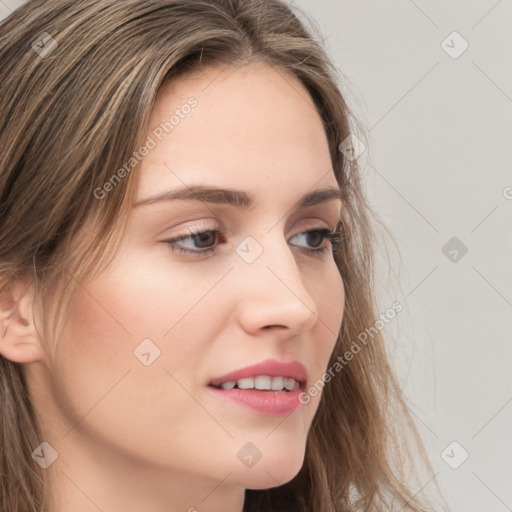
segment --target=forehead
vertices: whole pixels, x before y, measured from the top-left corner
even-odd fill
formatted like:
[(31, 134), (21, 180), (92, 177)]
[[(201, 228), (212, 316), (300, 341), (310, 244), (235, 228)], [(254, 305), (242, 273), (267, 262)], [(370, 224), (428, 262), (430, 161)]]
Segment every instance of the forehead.
[(148, 135), (155, 145), (141, 164), (138, 199), (167, 188), (198, 183), (250, 189), (271, 187), (301, 192), (317, 184), (337, 185), (332, 171), (328, 144), (321, 119), (306, 89), (299, 80), (285, 71), (262, 63), (252, 63), (241, 67), (217, 66), (198, 70), (168, 82), (159, 91), (150, 119)]

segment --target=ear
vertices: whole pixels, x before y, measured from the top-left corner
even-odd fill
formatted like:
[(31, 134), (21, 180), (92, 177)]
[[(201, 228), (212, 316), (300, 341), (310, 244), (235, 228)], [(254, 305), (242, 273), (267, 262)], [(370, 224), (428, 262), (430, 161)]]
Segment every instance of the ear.
[(7, 359), (17, 363), (29, 363), (44, 359), (44, 353), (39, 335), (35, 327), (33, 315), (33, 287), (18, 281), (12, 281), (0, 295), (0, 355)]

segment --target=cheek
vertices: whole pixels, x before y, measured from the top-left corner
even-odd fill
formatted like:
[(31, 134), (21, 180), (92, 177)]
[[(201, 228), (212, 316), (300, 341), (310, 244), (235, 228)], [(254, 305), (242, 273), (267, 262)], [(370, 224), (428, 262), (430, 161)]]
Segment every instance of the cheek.
[(332, 352), (341, 327), (344, 311), (344, 305), (345, 297), (343, 281), (334, 261), (325, 274), (322, 279), (315, 281), (313, 291), (316, 300), (318, 311), (318, 319), (315, 327), (318, 333), (318, 350), (322, 366), (325, 367)]
[(106, 294), (99, 293), (94, 287), (87, 287), (87, 291), (80, 292), (70, 311), (56, 349), (51, 371), (54, 382), (54, 393), (61, 408), (71, 421), (78, 422), (94, 404), (111, 391), (117, 382), (133, 367), (134, 357), (132, 352), (135, 340), (129, 329), (129, 325), (119, 319), (118, 313), (127, 306), (118, 297), (116, 307), (113, 306), (113, 300)]
[[(214, 335), (218, 326), (213, 320), (217, 316), (205, 313), (205, 301), (200, 300), (219, 279), (217, 275), (201, 276), (194, 283), (184, 273), (164, 276), (147, 268), (133, 267), (128, 271), (120, 272), (112, 271), (90, 281), (82, 287), (70, 311), (57, 346), (55, 359), (52, 363), (50, 380), (55, 403), (68, 424), (62, 427), (63, 436), (72, 425), (78, 424), (77, 433), (81, 428), (113, 444), (122, 445), (125, 451), (140, 444), (140, 434), (147, 431), (151, 439), (144, 450), (159, 458), (158, 446), (170, 446), (169, 436), (179, 439), (187, 439), (194, 435), (194, 428), (204, 424), (204, 413), (185, 390), (193, 388), (198, 363), (204, 356), (205, 340)], [(191, 421), (175, 422), (176, 410)]]
[(309, 376), (308, 390), (306, 390), (305, 405), (309, 421), (313, 419), (319, 405), (324, 387), (329, 384), (323, 381), (322, 375), (329, 370), (328, 364), (333, 352), (339, 333), (343, 319), (345, 295), (343, 281), (334, 261), (327, 272), (323, 273), (322, 278), (314, 281), (309, 289), (316, 302), (318, 310), (318, 319), (314, 327), (313, 341), (305, 360), (314, 361), (314, 373)]
[[(128, 370), (145, 368), (148, 376), (156, 366), (162, 371), (164, 361), (172, 361), (171, 369), (186, 361), (195, 348), (192, 336), (183, 329), (194, 304), (198, 300), (201, 290), (191, 287), (191, 291), (176, 292), (180, 287), (179, 276), (172, 277), (173, 286), (168, 286), (169, 276), (165, 279), (146, 268), (133, 269), (126, 273), (112, 272), (97, 278), (84, 285), (76, 298), (69, 315), (56, 352), (58, 359), (55, 363), (56, 369), (75, 381), (76, 385), (93, 395), (92, 391), (107, 389)], [(179, 336), (184, 342), (177, 342)]]
[[(186, 391), (191, 385), (185, 378), (193, 374), (195, 365), (194, 357), (201, 353), (199, 347), (181, 342), (193, 326), (197, 327), (197, 318), (178, 321), (183, 316), (182, 307), (172, 314), (163, 315), (161, 310), (155, 307), (163, 301), (145, 300), (142, 290), (137, 299), (117, 288), (109, 286), (103, 281), (104, 288), (101, 294), (98, 286), (88, 286), (88, 293), (81, 293), (70, 312), (56, 351), (56, 357), (51, 368), (51, 392), (58, 415), (63, 421), (59, 432), (66, 443), (88, 440), (137, 459), (152, 461), (161, 460), (171, 464), (184, 458), (193, 446), (198, 446), (201, 426), (205, 423), (204, 413)], [(165, 333), (178, 322), (176, 328), (166, 337), (159, 333)], [(179, 439), (181, 443), (171, 443), (171, 439)]]

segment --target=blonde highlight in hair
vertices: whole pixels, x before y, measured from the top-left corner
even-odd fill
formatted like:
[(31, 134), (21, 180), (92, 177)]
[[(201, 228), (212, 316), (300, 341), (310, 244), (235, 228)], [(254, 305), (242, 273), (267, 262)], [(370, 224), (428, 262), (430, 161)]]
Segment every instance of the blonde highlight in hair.
[[(377, 317), (373, 291), (373, 235), (370, 210), (363, 193), (357, 162), (345, 159), (337, 146), (350, 135), (355, 122), (337, 85), (335, 71), (322, 48), (291, 9), (280, 0), (51, 0), (30, 0), (0, 23), (0, 148), (0, 295), (16, 279), (35, 286), (40, 333), (53, 339), (52, 350), (73, 299), (85, 280), (109, 262), (120, 240), (137, 186), (137, 168), (118, 183), (103, 201), (96, 198), (93, 191), (109, 180), (144, 140), (157, 93), (165, 82), (208, 65), (241, 66), (253, 61), (263, 61), (294, 76), (306, 87), (321, 117), (328, 140), (334, 174), (345, 196), (341, 226), (345, 238), (334, 256), (345, 286), (345, 314), (329, 367)], [(388, 361), (380, 332), (326, 387), (310, 431), (303, 468), (291, 482), (269, 490), (246, 490), (244, 512), (337, 512), (383, 510), (426, 511), (404, 483), (405, 461), (393, 459), (391, 452), (400, 440), (393, 434), (398, 415), (405, 419), (410, 433), (421, 444)], [(50, 491), (44, 471), (31, 459), (31, 452), (41, 442), (21, 366), (0, 356), (0, 459), (1, 509), (7, 511), (40, 512), (45, 509)], [(44, 31), (57, 41), (58, 47), (43, 59), (31, 47), (31, 42)], [(54, 293), (60, 297), (55, 324), (51, 324), (45, 298)], [(84, 231), (85, 224), (92, 221), (94, 231)]]

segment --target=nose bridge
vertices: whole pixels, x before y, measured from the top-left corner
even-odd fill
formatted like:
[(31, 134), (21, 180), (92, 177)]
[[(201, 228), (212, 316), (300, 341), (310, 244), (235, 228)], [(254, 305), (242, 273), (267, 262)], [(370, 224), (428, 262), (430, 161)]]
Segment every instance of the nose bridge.
[(242, 312), (242, 317), (250, 328), (255, 329), (272, 325), (284, 326), (295, 332), (299, 332), (311, 328), (317, 320), (318, 315), (316, 302), (305, 287), (302, 274), (290, 247), (284, 237), (275, 230), (258, 238), (250, 236), (244, 239), (238, 246), (236, 251), (240, 260), (237, 265), (240, 273), (239, 282), (239, 290)]

